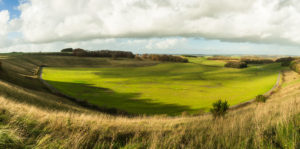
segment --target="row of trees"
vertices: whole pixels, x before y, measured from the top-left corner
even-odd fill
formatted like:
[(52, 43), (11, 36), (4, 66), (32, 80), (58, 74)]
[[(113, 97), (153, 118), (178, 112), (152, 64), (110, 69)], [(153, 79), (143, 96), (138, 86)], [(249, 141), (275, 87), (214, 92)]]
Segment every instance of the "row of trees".
[(247, 67), (247, 63), (238, 61), (231, 61), (227, 62), (224, 66), (226, 67), (237, 68), (246, 68)]
[(246, 63), (249, 64), (265, 64), (274, 63), (274, 60), (270, 59), (260, 58), (241, 58), (241, 61)]
[(295, 71), (295, 72), (300, 73), (300, 60), (295, 60), (290, 63), (290, 68)]
[(282, 57), (284, 58), (280, 58), (276, 60), (276, 62), (280, 62), (281, 64), (281, 66), (290, 66), (290, 65), (293, 60), (295, 60), (295, 58), (291, 57)]
[(238, 60), (238, 58), (231, 57), (227, 56), (213, 56), (211, 57), (206, 58), (209, 60)]
[(188, 59), (180, 56), (167, 55), (151, 54), (146, 54), (138, 55), (140, 54), (135, 55), (131, 52), (123, 51), (114, 51), (108, 50), (90, 51), (78, 48), (77, 49), (67, 48), (61, 50), (61, 53), (70, 54), (70, 53), (75, 56), (88, 57), (101, 57), (120, 58), (135, 58), (140, 60), (147, 59), (156, 61), (173, 62), (181, 62), (185, 63), (188, 62)]
[(171, 62), (178, 62), (187, 63), (188, 61), (189, 60), (180, 56), (166, 55), (150, 54), (144, 54), (142, 55), (136, 55), (136, 58), (145, 59), (153, 60), (156, 61)]
[(77, 48), (79, 49), (75, 49), (72, 51), (74, 56), (89, 57), (103, 57), (120, 58), (134, 58), (135, 56), (132, 52), (122, 51), (113, 51), (107, 50), (93, 51), (89, 51), (81, 49)]

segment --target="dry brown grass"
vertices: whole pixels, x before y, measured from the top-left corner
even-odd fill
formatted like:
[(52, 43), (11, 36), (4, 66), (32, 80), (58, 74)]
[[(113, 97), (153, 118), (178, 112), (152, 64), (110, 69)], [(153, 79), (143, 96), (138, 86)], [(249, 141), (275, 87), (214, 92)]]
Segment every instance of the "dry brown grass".
[[(299, 147), (299, 136), (292, 136), (292, 138), (282, 138), (278, 139), (276, 133), (284, 133), (282, 129), (290, 129), (285, 127), (294, 123), (294, 118), (296, 114), (300, 113), (300, 101), (299, 94), (295, 88), (299, 88), (300, 84), (295, 84), (283, 88), (269, 98), (266, 103), (256, 103), (235, 111), (231, 111), (225, 118), (215, 120), (209, 115), (194, 117), (162, 117), (158, 116), (150, 117), (141, 117), (131, 118), (111, 116), (99, 113), (92, 113), (65, 112), (54, 110), (46, 110), (28, 104), (20, 103), (1, 97), (0, 100), (1, 109), (8, 111), (11, 115), (9, 125), (12, 130), (20, 133), (19, 136), (23, 137), (29, 134), (27, 137), (32, 137), (36, 140), (34, 143), (37, 148), (57, 147), (70, 148), (89, 148), (93, 147), (104, 148), (115, 148), (126, 146), (130, 148), (230, 148), (260, 148), (277, 147), (281, 145), (286, 141), (290, 141), (288, 145), (283, 148), (294, 148)], [(287, 71), (284, 76), (286, 81), (294, 80), (290, 78), (299, 77), (295, 72)], [(31, 136), (30, 132), (32, 129), (41, 130), (36, 136)], [(275, 140), (279, 145), (277, 146), (271, 143)], [(289, 134), (280, 134), (283, 135), (291, 135)], [(299, 125), (294, 126), (299, 128)]]
[[(22, 145), (31, 148), (68, 148), (72, 149), (81, 148), (177, 148), (267, 148), (300, 148), (299, 138), (300, 120), (299, 116), (300, 110), (300, 98), (298, 90), (300, 87), (300, 83), (296, 83), (288, 85), (278, 90), (269, 97), (266, 103), (254, 103), (245, 107), (231, 111), (223, 118), (214, 120), (212, 115), (174, 117), (159, 116), (145, 117), (136, 117), (132, 118), (108, 115), (82, 108), (65, 99), (48, 93), (47, 90), (40, 90), (41, 86), (38, 81), (33, 78), (25, 79), (24, 75), (34, 76), (34, 72), (29, 72), (38, 66), (36, 63), (42, 63), (43, 59), (30, 59), (23, 58), (23, 60), (17, 59), (4, 61), (4, 66), (6, 74), (11, 76), (2, 76), (6, 79), (13, 83), (9, 83), (0, 79), (0, 136), (2, 130), (9, 131), (9, 134), (15, 134), (16, 140), (20, 140)], [(283, 83), (287, 83), (292, 82), (300, 78), (298, 74), (292, 71), (287, 71), (283, 73)], [(20, 80), (26, 85), (22, 87), (12, 84)], [(51, 57), (54, 64), (59, 58)], [(6, 117), (7, 120), (1, 122), (1, 117)], [(30, 85), (34, 87), (33, 89), (25, 88)], [(27, 63), (23, 61), (38, 61)], [(114, 61), (118, 64), (122, 61)], [(14, 75), (17, 72), (22, 75)], [(23, 66), (19, 65), (21, 63), (25, 64)]]

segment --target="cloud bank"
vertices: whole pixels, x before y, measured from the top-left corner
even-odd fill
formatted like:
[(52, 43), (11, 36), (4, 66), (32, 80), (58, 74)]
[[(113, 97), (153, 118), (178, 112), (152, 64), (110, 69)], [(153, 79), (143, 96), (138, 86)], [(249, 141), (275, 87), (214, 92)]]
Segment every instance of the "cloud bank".
[(8, 34), (12, 32), (18, 32), (20, 36), (15, 37), (14, 45), (18, 42), (33, 44), (37, 44), (61, 42), (70, 43), (99, 39), (128, 38), (140, 39), (151, 38), (184, 37), (180, 39), (167, 39), (160, 42), (162, 43), (151, 43), (150, 39), (144, 48), (159, 48), (164, 49), (173, 47), (184, 40), (185, 37), (200, 37), (208, 39), (217, 39), (223, 41), (240, 42), (271, 43), (300, 46), (300, 3), (296, 0), (242, 0), (240, 1), (232, 0), (129, 0), (28, 0), (20, 4), (19, 9), (22, 15), (18, 18), (10, 21), (8, 11), (0, 11), (0, 36), (7, 39), (1, 38), (0, 45), (4, 46), (4, 41), (7, 42)]

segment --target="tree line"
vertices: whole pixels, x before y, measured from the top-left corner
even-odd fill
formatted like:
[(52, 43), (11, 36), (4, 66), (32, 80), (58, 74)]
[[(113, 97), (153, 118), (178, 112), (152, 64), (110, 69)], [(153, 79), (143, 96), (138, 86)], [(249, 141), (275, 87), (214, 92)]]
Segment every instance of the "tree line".
[(188, 59), (186, 58), (184, 58), (180, 56), (167, 55), (151, 54), (144, 54), (140, 55), (136, 55), (136, 58), (141, 59), (147, 59), (155, 61), (171, 62), (178, 62), (187, 63), (188, 61)]
[(78, 48), (72, 51), (74, 56), (87, 57), (102, 57), (119, 58), (134, 58), (135, 56), (132, 52), (124, 51), (118, 51), (104, 50), (94, 51), (90, 51)]
[(125, 51), (114, 51), (108, 50), (90, 51), (78, 48), (76, 49), (66, 48), (68, 49), (64, 49), (60, 52), (70, 52), (72, 49), (72, 52), (74, 56), (87, 57), (101, 57), (120, 58), (135, 58), (140, 60), (147, 59), (155, 61), (172, 62), (178, 62), (187, 63), (188, 61), (188, 59), (180, 56), (167, 55), (151, 54), (146, 54), (138, 55), (140, 54), (135, 55), (131, 52)]

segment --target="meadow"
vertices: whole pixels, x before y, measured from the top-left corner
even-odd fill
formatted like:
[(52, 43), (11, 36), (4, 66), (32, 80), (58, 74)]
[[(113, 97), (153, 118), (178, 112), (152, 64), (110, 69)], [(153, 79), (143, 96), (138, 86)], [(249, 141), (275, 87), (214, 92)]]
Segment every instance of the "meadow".
[[(170, 117), (163, 115), (130, 117), (107, 114), (84, 107), (63, 97), (51, 93), (40, 81), (37, 75), (36, 70), (42, 65), (46, 65), (50, 67), (84, 67), (88, 68), (111, 67), (115, 68), (144, 66), (146, 67), (159, 66), (159, 63), (150, 61), (137, 61), (130, 59), (120, 59), (116, 60), (101, 58), (81, 58), (69, 56), (41, 56), (22, 54), (14, 54), (0, 55), (2, 66), (0, 73), (0, 148), (17, 149), (29, 148), (50, 149), (54, 148), (73, 149), (105, 149), (118, 148), (129, 149), (134, 148), (141, 149), (148, 148), (152, 149), (161, 148), (171, 149), (178, 148), (197, 148), (234, 149), (247, 148), (251, 149), (262, 148), (262, 149), (279, 148), (300, 149), (300, 95), (299, 91), (300, 85), (300, 75), (286, 67), (282, 73), (282, 86), (277, 90), (267, 99), (266, 103), (259, 103), (255, 102), (249, 105), (237, 109), (231, 110), (223, 117), (215, 119), (209, 114), (195, 116), (183, 115)], [(203, 61), (205, 65), (212, 64), (222, 66), (223, 61), (205, 61), (205, 59), (193, 59), (196, 61)]]
[(247, 68), (243, 69), (225, 68), (224, 66), (225, 62), (218, 60), (208, 60), (204, 57), (198, 57), (196, 58), (189, 58), (190, 63), (161, 63), (149, 66), (126, 66), (118, 67), (104, 66), (100, 68), (78, 67), (45, 67), (43, 70), (43, 79), (63, 93), (101, 107), (111, 108), (115, 108), (135, 114), (148, 114), (146, 115), (160, 114), (177, 115), (183, 112), (188, 112), (192, 114), (197, 114), (207, 112), (211, 106), (213, 102), (220, 99), (228, 101), (230, 105), (235, 105), (252, 99), (259, 94), (263, 94), (270, 90), (276, 82), (281, 68), (279, 63), (275, 63), (262, 65), (251, 65)]

